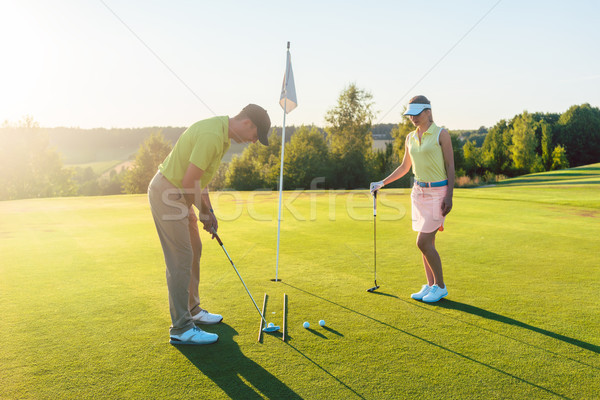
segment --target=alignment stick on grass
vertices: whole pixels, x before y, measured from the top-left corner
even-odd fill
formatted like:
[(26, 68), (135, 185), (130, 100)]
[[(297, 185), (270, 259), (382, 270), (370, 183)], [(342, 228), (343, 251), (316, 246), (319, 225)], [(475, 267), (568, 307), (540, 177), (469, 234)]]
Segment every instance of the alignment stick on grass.
[(258, 342), (261, 342), (262, 336), (264, 319), (265, 318), (261, 317), (265, 315), (267, 299), (267, 293), (264, 293), (263, 303), (259, 329), (258, 338)]

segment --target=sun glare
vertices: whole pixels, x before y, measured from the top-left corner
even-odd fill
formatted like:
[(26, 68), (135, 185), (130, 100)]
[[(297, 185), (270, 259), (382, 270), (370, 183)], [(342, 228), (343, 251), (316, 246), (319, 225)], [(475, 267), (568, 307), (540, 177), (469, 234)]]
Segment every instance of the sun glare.
[(34, 95), (35, 89), (39, 84), (45, 69), (48, 49), (46, 45), (47, 37), (39, 25), (34, 13), (25, 5), (19, 2), (3, 2), (0, 6), (0, 36), (4, 38), (1, 49), (3, 61), (0, 65), (0, 108), (3, 119), (16, 120), (22, 117), (21, 112)]

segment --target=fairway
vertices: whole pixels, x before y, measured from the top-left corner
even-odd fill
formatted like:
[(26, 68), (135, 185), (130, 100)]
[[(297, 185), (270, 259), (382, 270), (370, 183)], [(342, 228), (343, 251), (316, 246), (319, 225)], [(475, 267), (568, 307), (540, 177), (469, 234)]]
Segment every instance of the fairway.
[[(520, 178), (494, 187), (455, 190), (454, 208), (436, 242), (442, 258), (449, 297), (433, 305), (409, 299), (426, 282), (411, 226), (409, 189), (381, 190), (377, 212), (377, 281), (382, 287), (373, 294), (365, 291), (373, 285), (373, 205), (367, 191), (285, 192), (286, 208), (282, 225), (279, 282), (274, 283), (277, 225), (277, 192), (222, 192), (211, 195), (219, 221), (219, 235), (259, 306), (265, 292), (269, 295), (266, 320), (281, 326), (284, 293), (288, 295), (287, 340), (282, 342), (281, 333), (264, 334), (261, 342), (256, 342), (260, 318), (221, 248), (204, 231), (200, 287), (201, 305), (224, 316), (224, 323), (204, 328), (221, 336), (218, 343), (209, 346), (177, 347), (168, 344), (169, 313), (163, 256), (145, 195), (0, 201), (0, 306), (2, 322), (0, 333), (0, 399), (152, 398), (159, 399), (295, 399), (401, 399), (408, 398), (481, 399), (594, 399), (600, 392), (600, 301), (595, 291), (600, 285), (600, 165)], [(310, 321), (311, 329), (302, 328), (303, 321)]]

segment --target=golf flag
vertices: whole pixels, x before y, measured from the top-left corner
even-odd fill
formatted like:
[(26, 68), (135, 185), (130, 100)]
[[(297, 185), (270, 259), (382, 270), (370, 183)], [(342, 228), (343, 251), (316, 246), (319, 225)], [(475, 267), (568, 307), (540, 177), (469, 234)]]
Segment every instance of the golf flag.
[(279, 282), (278, 275), (280, 244), (280, 233), (282, 209), (283, 172), (284, 166), (285, 135), (286, 123), (286, 115), (297, 107), (297, 100), (292, 68), (291, 63), (290, 46), (290, 42), (287, 42), (287, 48), (286, 69), (285, 71), (279, 103), (284, 111), (282, 133), (281, 161), (279, 185), (279, 203), (278, 220), (277, 243), (276, 268), (276, 273), (274, 281)]
[(285, 71), (282, 87), (279, 104), (283, 109), (286, 114), (289, 113), (297, 107), (297, 102), (295, 86), (293, 72), (291, 62), (291, 55), (288, 47), (286, 67), (286, 73)]

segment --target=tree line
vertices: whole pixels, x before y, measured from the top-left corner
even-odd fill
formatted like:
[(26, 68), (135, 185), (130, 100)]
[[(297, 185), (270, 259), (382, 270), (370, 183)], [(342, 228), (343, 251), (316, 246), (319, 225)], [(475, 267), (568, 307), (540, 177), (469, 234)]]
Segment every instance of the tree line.
[[(600, 109), (587, 104), (571, 106), (565, 113), (530, 113), (525, 111), (509, 120), (502, 120), (489, 129), (482, 127), (474, 131), (450, 131), (454, 153), (457, 181), (459, 186), (467, 186), (474, 182), (482, 183), (496, 181), (500, 178), (580, 166), (600, 161)], [(324, 131), (314, 127), (303, 126), (298, 129), (285, 149), (284, 162), (284, 190), (314, 188), (313, 179), (319, 178), (319, 188), (338, 189), (354, 189), (367, 187), (370, 181), (383, 179), (399, 165), (403, 156), (406, 136), (415, 129), (406, 117), (389, 132), (392, 139), (383, 150), (372, 150), (371, 122), (374, 118), (372, 98), (368, 92), (351, 85), (341, 93), (336, 106), (329, 110), (325, 118), (328, 124)], [(217, 189), (230, 188), (238, 190), (278, 189), (281, 137), (274, 137), (269, 147), (253, 144), (240, 156), (234, 158), (228, 166), (224, 166), (213, 184)], [(394, 183), (391, 187), (411, 187), (411, 173)]]
[[(405, 138), (414, 128), (406, 118), (394, 126), (372, 125), (375, 115), (372, 94), (351, 84), (341, 92), (336, 105), (325, 114), (326, 127), (304, 126), (287, 128), (284, 162), (284, 189), (351, 189), (366, 188), (371, 181), (382, 179), (398, 166), (404, 153)], [(482, 127), (473, 131), (451, 131), (458, 182), (471, 181), (485, 182), (496, 180), (498, 176), (512, 176), (578, 166), (600, 161), (600, 109), (587, 104), (571, 106), (565, 113), (530, 113), (525, 111), (509, 120), (502, 120), (489, 129)], [(16, 126), (3, 126), (0, 130), (0, 163), (3, 173), (0, 177), (0, 200), (39, 197), (144, 193), (158, 166), (170, 151), (183, 128), (154, 129), (138, 149), (131, 169), (111, 172), (109, 176), (101, 178), (89, 167), (66, 167), (43, 129), (30, 117), (26, 117)], [(228, 163), (223, 163), (210, 185), (211, 190), (233, 189), (237, 190), (278, 189), (281, 147), (281, 128), (273, 128), (269, 146), (253, 143)], [(390, 138), (384, 149), (373, 149), (373, 136)], [(411, 174), (393, 183), (391, 187), (410, 187)], [(62, 135), (63, 145), (74, 146), (83, 143), (81, 138), (69, 140), (68, 135)], [(127, 137), (126, 130), (108, 139), (115, 141), (113, 146), (123, 146), (124, 142), (116, 139), (122, 134)], [(138, 135), (142, 134), (140, 130), (133, 130)]]
[(500, 174), (512, 176), (580, 166), (600, 161), (600, 109), (587, 104), (571, 106), (565, 113), (530, 113), (526, 111), (508, 120), (501, 120), (489, 130), (481, 147), (477, 147), (474, 142), (468, 141), (463, 146), (464, 166), (463, 174), (472, 176), (490, 174)]

